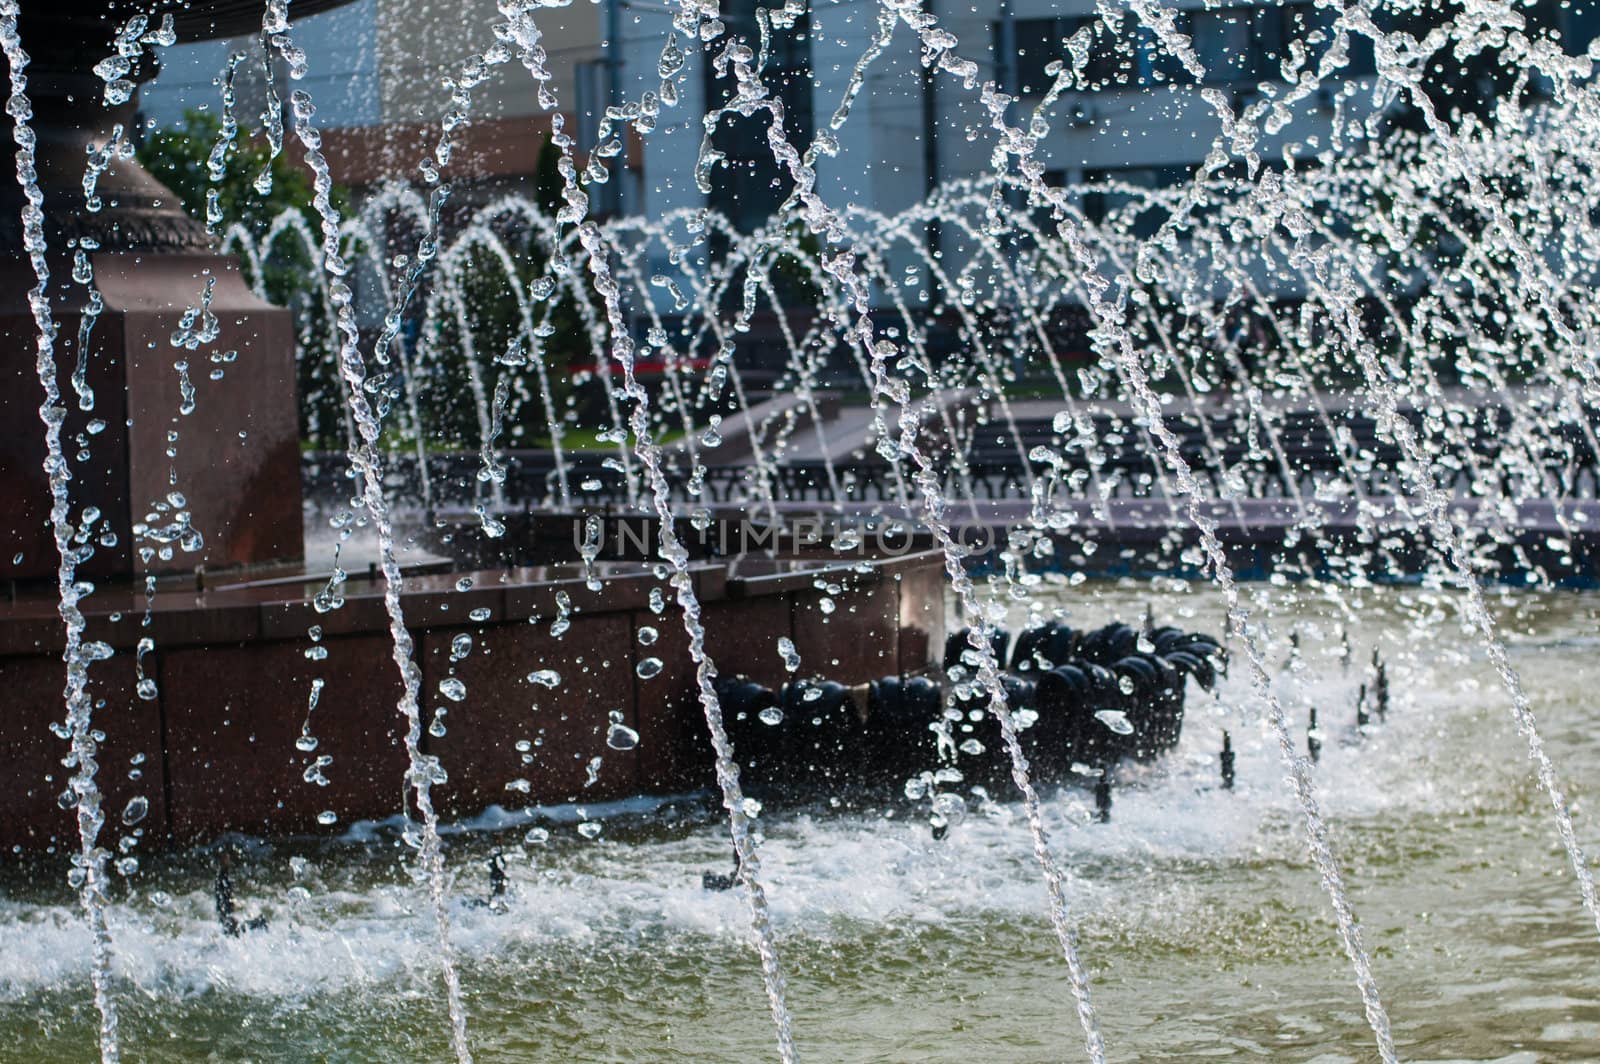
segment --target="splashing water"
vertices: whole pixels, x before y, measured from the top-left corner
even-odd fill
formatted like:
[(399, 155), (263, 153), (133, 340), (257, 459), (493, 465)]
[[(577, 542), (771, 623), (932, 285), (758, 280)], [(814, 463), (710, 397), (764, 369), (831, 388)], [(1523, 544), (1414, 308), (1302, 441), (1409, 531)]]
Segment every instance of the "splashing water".
[[(342, 343), (340, 357), (351, 413), (360, 431), (360, 445), (353, 444), (350, 459), (363, 481), (361, 496), (378, 534), (385, 609), (389, 618), (394, 660), (401, 674), (402, 692), (399, 709), (407, 725), (405, 743), (410, 764), (406, 779), (423, 822), (415, 844), (423, 872), (429, 883), (443, 980), (455, 1054), (462, 1064), (470, 1064), (465, 1011), (450, 944), (443, 857), (438, 836), (438, 819), (430, 795), (432, 784), (442, 771), (436, 758), (421, 749), (420, 672), (414, 661), (411, 635), (406, 627), (400, 597), (402, 578), (395, 554), (394, 536), (384, 495), (377, 446), (381, 428), (364, 395), (365, 372), (359, 349), (359, 334), (352, 307), (353, 295), (341, 279), (347, 272), (339, 247), (339, 216), (331, 201), (332, 177), (324, 157), (309, 95), (297, 88), (291, 98), (295, 132), (305, 150), (306, 160), (314, 173), (314, 207), (320, 217), (324, 238), (322, 261), (330, 276)], [(291, 79), (298, 80), (306, 74), (303, 58), (288, 41), (288, 0), (268, 0), (262, 28), (263, 45), (269, 38), (289, 63)], [(269, 80), (269, 111), (273, 94)]]
[(92, 723), (93, 701), (87, 690), (90, 656), (83, 642), (85, 623), (79, 604), (87, 588), (75, 575), (81, 549), (72, 545), (69, 490), (70, 472), (61, 444), (61, 429), (66, 413), (58, 383), (54, 347), (55, 325), (48, 295), (50, 275), (46, 259), (43, 201), (35, 168), (36, 138), (29, 124), (33, 112), (27, 95), (26, 56), (18, 32), (19, 6), (16, 0), (0, 0), (0, 45), (9, 66), (10, 92), (7, 102), (16, 150), (16, 179), (26, 199), (22, 217), (24, 246), (38, 284), (27, 297), (37, 331), (35, 371), (45, 396), (39, 411), (44, 427), (46, 454), (44, 467), (51, 489), (50, 519), (58, 554), (59, 613), (65, 627), (66, 713), (71, 736), (70, 764), (75, 770), (68, 790), (63, 796), (66, 807), (75, 809), (80, 848), (69, 876), (88, 919), (92, 935), (94, 999), (99, 1016), (98, 1046), (103, 1064), (115, 1064), (119, 1059), (118, 1016), (111, 990), (112, 943), (106, 915), (107, 851), (96, 843), (105, 819), (96, 782), (98, 745)]
[[(940, 18), (912, 0), (885, 0), (825, 131), (800, 144), (768, 69), (775, 40), (796, 27), (802, 5), (756, 10), (756, 42), (733, 34), (712, 5), (683, 0), (659, 55), (656, 86), (601, 113), (596, 145), (580, 145), (552, 113), (562, 199), (552, 218), (516, 196), (475, 208), (446, 244), (447, 172), (476, 87), (516, 58), (548, 111), (559, 105), (534, 11), (554, 3), (502, 0), (492, 45), (453, 71), (439, 138), (419, 167), (427, 193), (383, 188), (351, 219), (340, 218), (285, 0), (269, 0), (260, 35), (270, 156), (286, 142), (273, 55), (288, 66), (291, 125), (314, 177), (316, 226), (292, 211), (258, 234), (233, 226), (223, 241), (246, 258), (259, 294), (278, 239), (299, 240), (323, 270), (314, 283), (339, 332), (331, 362), (362, 502), (377, 534), (418, 826), (404, 833), (424, 873), (456, 1059), (471, 1060), (438, 819), (429, 792), (444, 770), (421, 746), (420, 674), (399, 602), (402, 582), (379, 442), (395, 399), (427, 510), (437, 503), (428, 450), (439, 437), (419, 393), (457, 352), (464, 357), (468, 476), (482, 533), (500, 539), (517, 460), (501, 441), (530, 403), (542, 405), (560, 504), (572, 504), (564, 432), (543, 354), (558, 303), (581, 319), (604, 398), (600, 434), (621, 500), (658, 518), (660, 568), (682, 616), (781, 1059), (798, 1058), (754, 826), (761, 807), (741, 791), (685, 549), (673, 527), (686, 510), (701, 531), (734, 433), (750, 454), (728, 493), (776, 523), (801, 463), (794, 425), (807, 410), (817, 435), (817, 501), (930, 531), (972, 635), (963, 662), (999, 728), (1089, 1059), (1107, 1056), (1069, 898), (1080, 888), (1058, 859), (1051, 800), (1036, 789), (1018, 733), (1034, 721), (1010, 704), (990, 637), (1009, 607), (1040, 607), (1039, 572), (1067, 530), (1083, 531), (1081, 557), (1115, 544), (1123, 502), (1156, 502), (1172, 542), (1197, 534), (1182, 562), (1215, 578), (1232, 638), (1242, 643), (1252, 695), (1234, 702), (1235, 724), (1265, 719), (1382, 1060), (1397, 1060), (1389, 1019), (1307, 758), (1299, 754), (1268, 631), (1257, 621), (1225, 545), (1227, 518), (1247, 527), (1254, 502), (1281, 502), (1294, 516), (1281, 533), (1286, 556), (1347, 510), (1362, 545), (1330, 549), (1357, 587), (1394, 557), (1379, 517), (1385, 506), (1431, 540), (1425, 581), (1451, 581), (1510, 703), (1588, 913), (1600, 930), (1600, 904), (1561, 782), (1479, 575), (1478, 538), (1521, 551), (1519, 507), (1550, 502), (1567, 551), (1589, 514), (1565, 504), (1584, 474), (1600, 496), (1600, 451), (1589, 408), (1600, 396), (1589, 340), (1595, 327), (1591, 164), (1600, 129), (1588, 62), (1529, 32), (1509, 3), (1481, 4), (1424, 40), (1383, 29), (1377, 4), (1327, 5), (1326, 51), (1290, 50), (1279, 87), (1251, 96), (1220, 90), (1174, 10), (1143, 0), (1083, 22), (1031, 115), (1020, 117), (1016, 87), (987, 81)], [(1090, 92), (1095, 26), (1141, 33), (1191, 78), (1219, 126), (1209, 155), (1183, 188), (1057, 187), (1045, 179), (1045, 137), (1064, 94)], [(25, 241), (39, 285), (32, 294), (57, 547), (80, 848), (72, 878), (90, 922), (102, 1058), (116, 1059), (117, 1039), (87, 666), (103, 654), (84, 642), (59, 393), (17, 3), (0, 1), (0, 39), (10, 63)], [(928, 78), (954, 81), (992, 140), (990, 176), (946, 185), (894, 217), (826, 202), (816, 168), (841, 154), (839, 135), (902, 24), (914, 36)], [(704, 59), (729, 97), (706, 111), (695, 179), (705, 193), (728, 162), (716, 139), (721, 122), (758, 117), (789, 196), (778, 215), (748, 234), (708, 210), (647, 219), (590, 216), (629, 135), (650, 136), (677, 102), (691, 59)], [(1451, 41), (1499, 40), (1506, 64), (1549, 85), (1540, 115), (1507, 98), (1499, 129), (1447, 121), (1413, 76)], [(1338, 95), (1328, 136), (1365, 145), (1267, 167), (1262, 147), (1341, 74), (1354, 36), (1374, 47), (1373, 115), (1352, 117)], [(774, 312), (791, 409), (759, 413), (733, 356), (762, 307)], [(881, 476), (830, 448), (817, 394), (833, 357), (867, 396), (861, 447), (883, 466)], [(113, 56), (98, 67), (108, 102), (126, 103), (144, 47), (173, 43), (170, 16), (155, 30), (139, 15), (116, 32)], [(483, 264), (502, 271), (516, 308), (511, 344), (480, 340), (464, 292)], [(350, 275), (400, 269), (368, 367), (361, 352)], [(953, 517), (954, 504), (1008, 523), (1000, 573), (984, 587)], [(88, 293), (72, 386), (84, 411), (94, 407), (84, 361), (101, 303), (83, 243), (72, 274)], [(1372, 439), (1356, 439), (1330, 368), (1347, 364), (1376, 409)], [(222, 75), (223, 130), (206, 163), (215, 184), (235, 143), (234, 54)], [(191, 352), (216, 336), (211, 280), (171, 341)], [(1089, 364), (1075, 367), (1051, 320), (1065, 306), (1087, 307)], [(1042, 434), (1011, 387), (1031, 361), (1056, 408)], [(588, 516), (578, 550), (587, 589), (604, 591), (603, 523)], [(524, 225), (547, 267), (524, 285), (504, 231)], [(1423, 133), (1376, 137), (1386, 105), (1407, 98), (1421, 116)], [(924, 309), (938, 306), (968, 358), (937, 359)], [(170, 525), (148, 531), (157, 551), (201, 540), (178, 501)], [(990, 440), (1007, 455), (998, 479), (1022, 509), (996, 508), (995, 472), (972, 460)], [(128, 149), (121, 128), (89, 161), (84, 192)], [(1276, 307), (1264, 277), (1287, 278), (1305, 297), (1300, 314)], [(390, 256), (387, 233), (398, 217), (422, 232), (412, 254)], [(633, 750), (640, 737), (615, 710), (603, 737), (609, 750)], [(816, 319), (801, 330), (787, 316), (799, 274)], [(188, 360), (177, 362), (179, 414), (196, 408)], [(1303, 464), (1308, 424), (1327, 438), (1325, 465)], [(1402, 307), (1386, 270), (1416, 279), (1423, 296)], [(932, 229), (972, 243), (969, 262), (933, 246)], [(580, 810), (577, 834), (601, 847), (612, 834)], [(1452, 495), (1480, 501), (1481, 530), (1454, 514)], [(1255, 342), (1231, 318), (1242, 307), (1273, 340)], [(957, 820), (924, 775), (906, 786)], [(661, 359), (659, 395), (641, 384), (640, 362)], [(561, 594), (549, 634), (570, 630), (573, 604)], [(1134, 727), (1122, 712), (1102, 710), (1099, 724), (1120, 735)], [(802, 664), (793, 640), (775, 643), (787, 674)], [(342, 602), (338, 564), (317, 611)], [(221, 231), (220, 199), (208, 189), (206, 228)], [(312, 756), (304, 778), (325, 785), (326, 754)], [(527, 682), (559, 691), (558, 671), (541, 668)], [(1435, 364), (1453, 360), (1460, 384), (1446, 390)], [(461, 703), (466, 684), (451, 675), (438, 693)], [(648, 680), (666, 667), (651, 654), (634, 666)], [(309, 754), (318, 679), (301, 730)], [(455, 329), (459, 353), (435, 340), (443, 322)], [(824, 585), (823, 615), (849, 604)], [(601, 492), (606, 482), (584, 472), (580, 491)], [(458, 636), (452, 662), (472, 653), (471, 637)], [(145, 639), (133, 663), (145, 694)], [(1473, 423), (1492, 402), (1493, 430)], [(856, 480), (873, 476), (880, 504)]]

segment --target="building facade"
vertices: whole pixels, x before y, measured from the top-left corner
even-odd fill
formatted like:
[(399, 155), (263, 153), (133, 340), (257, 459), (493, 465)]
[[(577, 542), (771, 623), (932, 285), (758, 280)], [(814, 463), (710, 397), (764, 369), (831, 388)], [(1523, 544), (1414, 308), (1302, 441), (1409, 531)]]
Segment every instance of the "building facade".
[[(415, 179), (419, 161), (432, 152), (451, 93), (446, 83), (466, 57), (490, 47), (499, 13), (496, 0), (357, 0), (352, 4), (295, 22), (291, 37), (308, 54), (309, 74), (295, 85), (311, 93), (336, 181), (348, 187), (369, 187), (387, 178)], [(468, 184), (516, 184), (532, 177), (551, 126), (551, 112), (542, 106), (527, 71), (515, 60), (498, 68), (474, 93), (469, 123), (458, 132), (451, 170)], [(219, 109), (221, 92), (215, 83), (233, 52), (247, 55), (235, 77), (241, 123), (256, 127), (266, 98), (260, 43), (253, 37), (178, 46), (164, 51), (160, 75), (141, 89), (141, 111), (151, 126), (177, 125), (188, 108)], [(571, 129), (580, 129), (603, 102), (607, 85), (601, 9), (591, 2), (540, 10), (539, 21), (559, 109)], [(281, 91), (287, 80), (280, 61), (274, 72)]]

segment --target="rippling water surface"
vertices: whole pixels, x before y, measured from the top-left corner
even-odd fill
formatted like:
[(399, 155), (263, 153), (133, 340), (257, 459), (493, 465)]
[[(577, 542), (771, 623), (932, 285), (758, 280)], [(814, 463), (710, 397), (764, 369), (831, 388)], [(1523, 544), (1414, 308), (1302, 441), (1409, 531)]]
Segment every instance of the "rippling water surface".
[[(1284, 670), (1279, 689), (1303, 730), (1307, 705), (1319, 705), (1327, 746), (1316, 776), (1404, 1059), (1416, 1061), (1600, 1061), (1600, 947), (1508, 716), (1508, 701), (1445, 594), (1413, 589), (1331, 592), (1256, 587), (1282, 665), (1291, 628), (1301, 633), (1303, 667)], [(1123, 774), (1110, 825), (1089, 824), (1082, 792), (1050, 792), (1046, 803), (1112, 1058), (1123, 1062), (1223, 1058), (1332, 1062), (1376, 1059), (1372, 1041), (1278, 762), (1239, 667), (1214, 698), (1192, 691), (1182, 747), (1166, 762)], [(728, 866), (726, 831), (698, 798), (612, 807), (598, 839), (580, 837), (574, 810), (551, 811), (547, 844), (521, 845), (526, 825), (498, 830), (487, 820), (448, 838), (460, 902), (453, 917), (478, 1061), (749, 1061), (773, 1058), (771, 1029), (739, 897), (702, 891), (700, 874)], [(797, 1038), (808, 1060), (1026, 1062), (1082, 1059), (1082, 1042), (1019, 807), (973, 801), (967, 818), (938, 843), (915, 812), (765, 814), (764, 865), (784, 951)], [(269, 915), (270, 929), (235, 940), (220, 936), (210, 909), (214, 858), (204, 852), (148, 858), (113, 907), (125, 1061), (423, 1061), (449, 1057), (447, 1028), (422, 895), (407, 876), (393, 829), (376, 824), (335, 841), (248, 841), (237, 875), (242, 909)], [(94, 1054), (87, 937), (56, 864), (5, 859), (0, 866), (0, 1061), (83, 1061)], [(1594, 818), (1600, 597), (1502, 596), (1498, 611), (1574, 804), (1580, 838), (1600, 852)], [(1211, 592), (1174, 583), (1089, 584), (1045, 598), (1083, 626), (1139, 618), (1150, 601), (1159, 619), (1220, 633), (1220, 606)], [(1352, 724), (1362, 661), (1377, 644), (1389, 661), (1396, 703), (1388, 721), (1357, 743)], [(465, 901), (488, 890), (483, 858), (501, 845), (512, 851), (510, 911), (498, 914)], [(1239, 750), (1237, 790), (1217, 790), (1217, 752), (1225, 725)], [(1357, 663), (1340, 665), (1339, 624), (1348, 626)]]

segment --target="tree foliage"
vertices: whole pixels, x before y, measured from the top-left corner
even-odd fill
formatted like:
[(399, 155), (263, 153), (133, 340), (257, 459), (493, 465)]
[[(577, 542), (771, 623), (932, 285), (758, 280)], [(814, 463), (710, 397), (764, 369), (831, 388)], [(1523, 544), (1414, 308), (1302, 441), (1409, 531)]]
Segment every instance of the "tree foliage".
[[(241, 128), (226, 155), (221, 181), (211, 182), (207, 161), (221, 138), (221, 120), (209, 111), (186, 110), (180, 124), (149, 133), (137, 150), (138, 159), (149, 171), (177, 194), (185, 208), (195, 217), (205, 217), (207, 190), (216, 189), (224, 227), (239, 222), (258, 237), (272, 219), (289, 209), (310, 212), (314, 190), (308, 171), (287, 147), (274, 158), (264, 139)], [(348, 203), (348, 193), (336, 187), (333, 194), (335, 206), (344, 209)], [(263, 194), (254, 185), (263, 172), (270, 174), (270, 189)]]

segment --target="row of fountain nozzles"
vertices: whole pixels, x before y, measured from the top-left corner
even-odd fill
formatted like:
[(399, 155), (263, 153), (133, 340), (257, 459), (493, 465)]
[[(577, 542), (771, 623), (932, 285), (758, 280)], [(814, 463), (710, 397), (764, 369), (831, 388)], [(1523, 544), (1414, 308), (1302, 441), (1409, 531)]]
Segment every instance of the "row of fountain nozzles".
[[(1382, 660), (1377, 649), (1374, 649), (1372, 658), (1374, 703), (1379, 722), (1386, 721), (1390, 705), (1390, 690), (1387, 666)], [(1317, 707), (1310, 707), (1306, 736), (1308, 756), (1313, 763), (1320, 762), (1323, 745), (1323, 736), (1319, 724)], [(1229, 732), (1224, 731), (1220, 763), (1223, 788), (1231, 790), (1235, 782), (1235, 756)], [(1367, 710), (1368, 686), (1363, 682), (1359, 688), (1356, 707), (1356, 733), (1358, 738), (1364, 734), (1371, 722), (1371, 716)], [(1109, 805), (1108, 796), (1102, 814)], [(1298, 639), (1293, 643), (1298, 651)]]
[(1225, 665), (1225, 655), (1212, 637), (1168, 627), (1141, 632), (1121, 623), (1085, 631), (1050, 622), (1021, 632), (1014, 641), (1001, 629), (978, 635), (968, 628), (952, 634), (946, 644), (944, 681), (925, 676), (889, 676), (852, 688), (823, 679), (796, 680), (774, 691), (744, 676), (720, 676), (716, 686), (744, 782), (753, 792), (783, 795), (832, 786), (850, 789), (894, 787), (934, 769), (934, 781), (1009, 787), (1012, 773), (988, 688), (983, 681), (981, 648), (988, 645), (998, 670), (989, 682), (998, 683), (1024, 751), (1038, 778), (1092, 780), (1122, 757), (1148, 759), (1174, 747), (1181, 731), (1185, 682), (1190, 677), (1209, 689)]
[[(1375, 648), (1372, 658), (1373, 681), (1372, 690), (1373, 695), (1372, 702), (1379, 722), (1386, 721), (1390, 706), (1390, 687), (1387, 666)], [(1312, 762), (1319, 762), (1323, 746), (1323, 736), (1319, 725), (1317, 708), (1313, 706), (1310, 710), (1307, 731), (1307, 752)], [(1372, 722), (1372, 715), (1368, 709), (1368, 686), (1364, 681), (1359, 688), (1356, 705), (1356, 725), (1358, 738)]]

